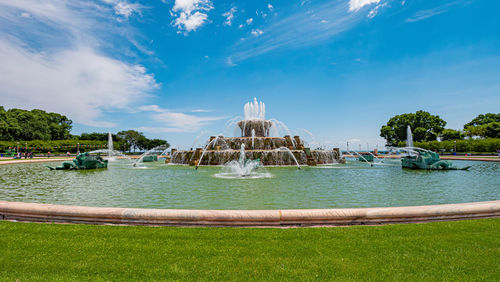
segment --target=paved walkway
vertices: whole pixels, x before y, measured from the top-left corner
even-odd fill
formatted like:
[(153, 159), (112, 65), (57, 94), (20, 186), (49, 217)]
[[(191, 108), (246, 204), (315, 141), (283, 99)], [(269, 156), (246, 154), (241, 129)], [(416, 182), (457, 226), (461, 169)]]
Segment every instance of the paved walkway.
[(0, 165), (12, 164), (27, 163), (47, 162), (64, 161), (70, 160), (74, 159), (74, 157), (66, 158), (68, 157), (63, 158), (59, 157), (56, 157), (52, 158), (43, 158), (23, 159), (16, 159), (4, 160), (8, 158), (2, 158), (0, 161)]

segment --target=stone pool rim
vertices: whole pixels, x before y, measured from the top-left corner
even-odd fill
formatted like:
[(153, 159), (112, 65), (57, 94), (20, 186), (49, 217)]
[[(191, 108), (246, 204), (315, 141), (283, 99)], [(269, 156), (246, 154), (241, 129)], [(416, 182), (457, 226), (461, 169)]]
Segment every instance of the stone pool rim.
[(449, 204), (393, 207), (355, 208), (301, 209), (249, 210), (211, 210), (167, 209), (128, 208), (77, 206), (35, 203), (0, 201), (0, 220), (55, 223), (71, 223), (94, 224), (125, 225), (178, 226), (208, 226), (259, 227), (327, 226), (364, 225), (374, 225), (404, 223), (419, 223), (437, 221), (446, 221), (500, 217), (500, 200), (489, 201)]

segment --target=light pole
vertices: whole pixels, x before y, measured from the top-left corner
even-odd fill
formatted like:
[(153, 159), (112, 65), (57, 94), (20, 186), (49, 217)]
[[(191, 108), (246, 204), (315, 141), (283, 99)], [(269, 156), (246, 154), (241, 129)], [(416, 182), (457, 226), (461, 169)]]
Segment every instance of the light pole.
[(79, 141), (77, 144), (77, 156), (80, 152), (79, 147)]
[(454, 154), (455, 156), (457, 151), (456, 150), (456, 140), (454, 140)]
[(347, 152), (349, 152), (349, 141), (347, 141)]

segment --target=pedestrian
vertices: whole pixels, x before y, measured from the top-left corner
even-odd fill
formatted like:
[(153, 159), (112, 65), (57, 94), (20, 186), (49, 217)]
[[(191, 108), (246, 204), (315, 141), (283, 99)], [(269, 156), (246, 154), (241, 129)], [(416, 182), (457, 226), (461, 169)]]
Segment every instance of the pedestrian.
[(69, 156), (70, 158), (70, 152), (68, 150), (66, 154), (68, 158)]
[(51, 155), (51, 152), (49, 150), (47, 155), (49, 159)]

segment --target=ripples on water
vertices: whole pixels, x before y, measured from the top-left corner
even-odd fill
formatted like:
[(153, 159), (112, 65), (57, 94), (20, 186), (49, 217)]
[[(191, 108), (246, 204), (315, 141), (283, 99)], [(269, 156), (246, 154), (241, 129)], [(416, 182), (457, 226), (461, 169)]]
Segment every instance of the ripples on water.
[(220, 167), (201, 167), (197, 170), (187, 166), (166, 165), (161, 163), (146, 163), (142, 169), (134, 168), (126, 161), (111, 162), (107, 170), (81, 171), (51, 171), (44, 167), (44, 163), (0, 165), (0, 200), (80, 205), (126, 207), (209, 209), (265, 209), (288, 208), (323, 208), (421, 205), (493, 200), (500, 199), (500, 163), (456, 161), (457, 167), (472, 165), (470, 171), (432, 171), (404, 170), (399, 166), (377, 166), (371, 167), (364, 163), (350, 162), (344, 165), (333, 165), (313, 167), (304, 167), (300, 171), (295, 167), (270, 167), (260, 168), (253, 176), (235, 179)]

